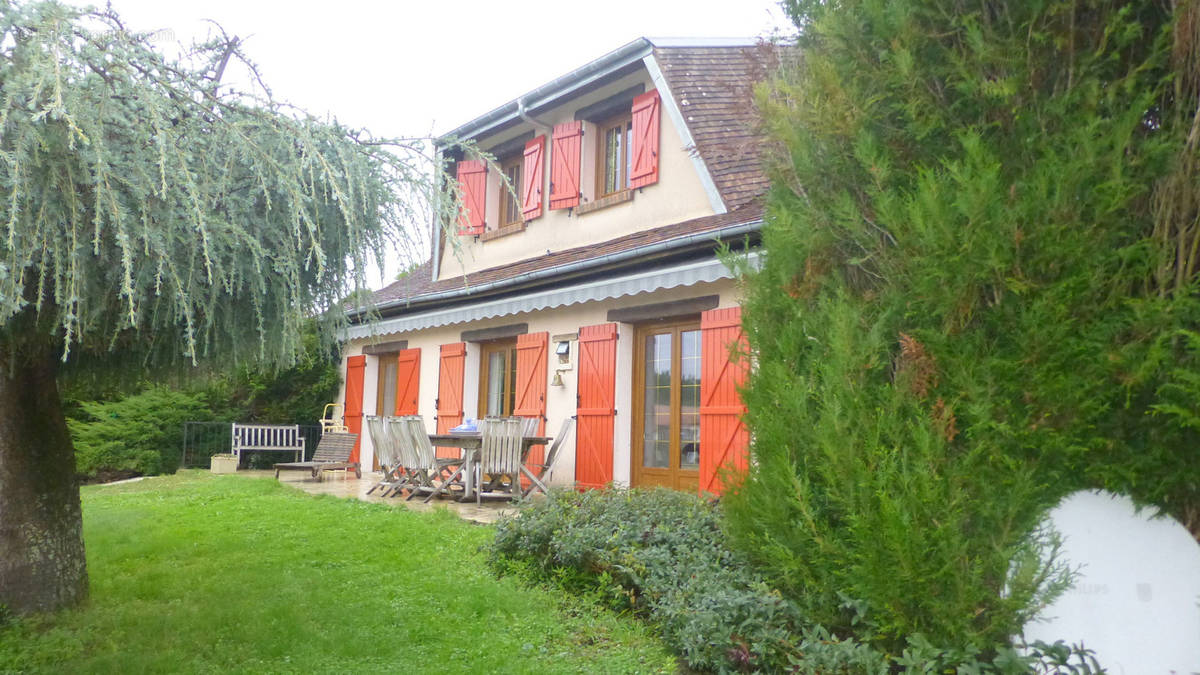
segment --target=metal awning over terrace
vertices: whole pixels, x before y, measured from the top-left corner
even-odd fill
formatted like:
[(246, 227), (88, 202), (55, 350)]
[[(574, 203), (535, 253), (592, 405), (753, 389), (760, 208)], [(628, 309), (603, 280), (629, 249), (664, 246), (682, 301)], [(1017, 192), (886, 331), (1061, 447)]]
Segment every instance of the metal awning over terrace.
[[(701, 261), (693, 261), (576, 284), (528, 292), (466, 305), (428, 310), (350, 326), (346, 332), (346, 339), (376, 337), (492, 318), (626, 296), (732, 278), (735, 274), (720, 260), (709, 258)], [(752, 265), (757, 263), (759, 253), (751, 253), (747, 255)]]

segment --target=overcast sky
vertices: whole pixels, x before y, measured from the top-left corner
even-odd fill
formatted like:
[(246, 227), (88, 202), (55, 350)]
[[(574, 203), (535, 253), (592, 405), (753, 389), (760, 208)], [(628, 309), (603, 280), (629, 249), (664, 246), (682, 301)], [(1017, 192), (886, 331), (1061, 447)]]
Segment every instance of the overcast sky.
[(212, 30), (204, 19), (216, 20), (230, 35), (239, 36), (275, 96), (321, 116), (328, 112), (350, 126), (368, 128), (375, 136), (404, 137), (442, 134), (540, 85), (601, 56), (638, 37), (751, 37), (789, 33), (790, 26), (775, 0), (608, 0), (583, 3), (569, 0), (369, 2), (354, 0), (334, 2), (259, 2), (252, 0), (112, 0), (112, 6), (131, 29), (163, 31), (159, 39), (169, 51), (171, 41), (188, 43)]

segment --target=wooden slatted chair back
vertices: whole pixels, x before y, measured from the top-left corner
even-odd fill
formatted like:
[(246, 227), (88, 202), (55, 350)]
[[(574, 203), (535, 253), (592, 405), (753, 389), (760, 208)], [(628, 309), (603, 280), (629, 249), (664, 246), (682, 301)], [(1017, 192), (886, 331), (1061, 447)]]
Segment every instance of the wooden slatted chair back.
[(381, 466), (386, 472), (395, 466), (397, 460), (394, 440), (386, 423), (386, 418), (377, 416), (367, 416), (365, 418), (376, 456)]
[(538, 427), (541, 419), (537, 417), (522, 417), (523, 422), (522, 435), (526, 437), (537, 436)]
[(312, 461), (317, 462), (349, 462), (351, 453), (354, 448), (357, 434), (341, 432), (333, 432), (322, 435)]
[(482, 473), (508, 474), (516, 476), (520, 469), (522, 452), (522, 433), (524, 422), (522, 418), (485, 418), (481, 423), (480, 431), (481, 435), (481, 469)]
[(418, 467), (430, 470), (437, 470), (438, 466), (436, 453), (429, 439), (424, 420), (421, 416), (406, 416), (401, 418), (408, 432), (408, 439), (412, 444)]
[(406, 417), (387, 417), (385, 422), (394, 441), (398, 464), (406, 470), (413, 471), (421, 467)]
[(563, 446), (565, 438), (571, 431), (575, 423), (575, 417), (569, 417), (565, 419), (559, 432), (552, 443), (548, 451), (543, 465), (541, 465), (538, 475), (539, 479), (552, 469), (559, 456), (561, 447)]

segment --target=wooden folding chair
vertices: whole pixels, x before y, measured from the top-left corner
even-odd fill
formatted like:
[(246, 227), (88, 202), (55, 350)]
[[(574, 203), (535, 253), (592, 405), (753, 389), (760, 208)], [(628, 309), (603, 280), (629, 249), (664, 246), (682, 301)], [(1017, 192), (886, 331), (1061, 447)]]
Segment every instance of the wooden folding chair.
[(536, 474), (529, 472), (527, 468), (523, 466), (523, 470), (529, 478), (531, 485), (522, 493), (522, 498), (528, 498), (535, 490), (539, 490), (546, 494), (548, 489), (542, 480), (553, 467), (558, 457), (565, 438), (572, 429), (575, 423), (575, 417), (568, 417), (563, 423), (558, 435), (554, 439), (546, 455), (543, 463), (532, 465)]
[(393, 435), (387, 423), (387, 418), (375, 416), (366, 416), (365, 418), (382, 474), (381, 480), (374, 485), (366, 493), (372, 494), (376, 489), (383, 488), (380, 496), (386, 497), (390, 493), (403, 485), (406, 481), (402, 474), (402, 469), (399, 464), (397, 440)]
[(479, 486), (476, 492), (477, 504), (481, 503), (483, 490), (482, 480), (485, 475), (492, 475), (492, 483), (498, 483), (504, 475), (510, 477), (510, 489), (514, 498), (520, 497), (520, 472), (525, 471), (522, 465), (524, 420), (520, 418), (486, 418), (480, 421), (481, 447), (478, 472), (479, 476)]
[(445, 478), (446, 473), (453, 467), (462, 463), (459, 459), (437, 457), (436, 452), (430, 441), (423, 418), (419, 416), (406, 416), (398, 419), (405, 440), (410, 445), (403, 450), (408, 454), (408, 461), (412, 462), (411, 471), (412, 478), (406, 485), (410, 492), (406, 500), (410, 500), (419, 492), (429, 492), (426, 503), (442, 491), (450, 493), (449, 484), (452, 479)]

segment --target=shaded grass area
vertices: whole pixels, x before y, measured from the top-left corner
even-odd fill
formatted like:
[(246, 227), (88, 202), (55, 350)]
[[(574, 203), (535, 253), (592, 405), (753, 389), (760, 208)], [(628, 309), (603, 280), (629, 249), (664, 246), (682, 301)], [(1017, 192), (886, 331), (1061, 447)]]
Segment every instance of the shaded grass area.
[(0, 672), (366, 672), (412, 670), (443, 672), (675, 672), (675, 660), (645, 626), (559, 592), (529, 587), (512, 577), (497, 579), (487, 568), (479, 546), (492, 538), (493, 528), (465, 523), (448, 512), (417, 513), (385, 505), (303, 494), (274, 481), (188, 472), (117, 486), (83, 488), (84, 527), (91, 581), (91, 600), (85, 608), (0, 627)]

